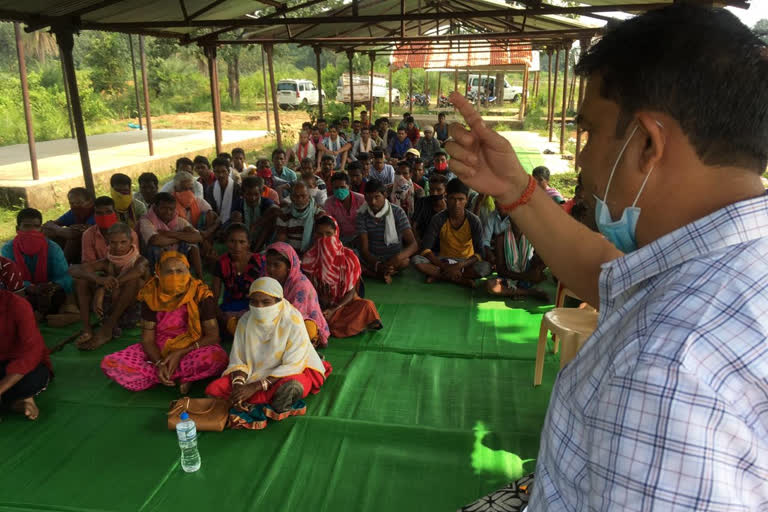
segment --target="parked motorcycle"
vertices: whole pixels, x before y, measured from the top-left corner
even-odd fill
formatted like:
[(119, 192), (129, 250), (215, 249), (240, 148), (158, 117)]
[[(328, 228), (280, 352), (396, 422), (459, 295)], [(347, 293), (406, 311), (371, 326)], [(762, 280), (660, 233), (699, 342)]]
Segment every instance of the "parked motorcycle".
[(405, 101), (404, 106), (407, 108), (412, 106), (423, 106), (428, 107), (430, 104), (430, 96), (423, 94), (414, 94), (413, 96)]
[(448, 99), (445, 95), (441, 95), (439, 99), (438, 100), (438, 107), (451, 107), (452, 105)]

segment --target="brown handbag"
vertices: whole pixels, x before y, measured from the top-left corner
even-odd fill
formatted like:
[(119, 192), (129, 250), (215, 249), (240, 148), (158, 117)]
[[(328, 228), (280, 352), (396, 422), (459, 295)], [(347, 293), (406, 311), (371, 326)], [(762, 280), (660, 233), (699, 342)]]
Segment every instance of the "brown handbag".
[(195, 422), (197, 431), (223, 431), (226, 426), (229, 415), (229, 401), (216, 398), (196, 398), (185, 397), (171, 402), (167, 416), (167, 424), (169, 430), (174, 430), (177, 424), (181, 421), (180, 417), (181, 413), (186, 411), (191, 419)]

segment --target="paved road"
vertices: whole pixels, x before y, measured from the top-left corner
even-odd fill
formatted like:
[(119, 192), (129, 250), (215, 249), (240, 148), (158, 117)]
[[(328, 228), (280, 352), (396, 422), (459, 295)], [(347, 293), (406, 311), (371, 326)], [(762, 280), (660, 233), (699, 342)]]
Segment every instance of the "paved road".
[[(137, 130), (115, 133), (88, 136), (89, 153), (92, 168), (95, 173), (177, 155), (193, 155), (197, 152), (208, 153), (214, 144), (213, 130), (179, 130), (153, 129), (154, 157), (149, 157), (146, 132)], [(80, 176), (82, 172), (77, 144), (74, 139), (62, 139), (51, 141), (41, 142), (36, 145), (41, 182), (52, 181), (59, 179)], [(0, 147), (0, 186), (24, 186), (39, 183), (32, 181), (27, 144)], [(223, 130), (222, 137), (224, 144), (258, 138), (267, 135), (267, 131), (255, 130)]]

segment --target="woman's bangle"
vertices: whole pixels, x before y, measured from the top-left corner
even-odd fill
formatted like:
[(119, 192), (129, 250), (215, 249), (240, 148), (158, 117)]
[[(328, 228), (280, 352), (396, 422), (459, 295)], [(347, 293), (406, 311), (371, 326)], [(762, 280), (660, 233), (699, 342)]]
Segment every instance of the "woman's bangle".
[(196, 340), (194, 344), (196, 349), (199, 349), (200, 347), (198, 340), (197, 342)]
[(245, 378), (241, 376), (238, 376), (231, 380), (233, 385), (238, 384), (245, 384)]
[(503, 205), (501, 204), (497, 206), (502, 212), (509, 213), (517, 208), (526, 204), (530, 201), (536, 189), (537, 183), (533, 176), (529, 176), (528, 184), (526, 188), (518, 200), (508, 205)]
[(267, 379), (263, 379), (261, 382), (262, 388), (263, 391), (267, 391), (269, 386), (269, 382)]

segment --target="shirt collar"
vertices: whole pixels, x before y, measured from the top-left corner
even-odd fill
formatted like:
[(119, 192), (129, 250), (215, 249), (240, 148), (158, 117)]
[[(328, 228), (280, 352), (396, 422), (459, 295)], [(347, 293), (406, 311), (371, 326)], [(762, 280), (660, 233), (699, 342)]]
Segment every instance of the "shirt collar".
[(763, 238), (768, 238), (768, 197), (763, 196), (734, 203), (667, 234), (645, 246), (622, 257), (604, 264), (601, 280), (601, 295), (609, 299), (613, 299), (642, 282), (684, 263), (727, 247)]

